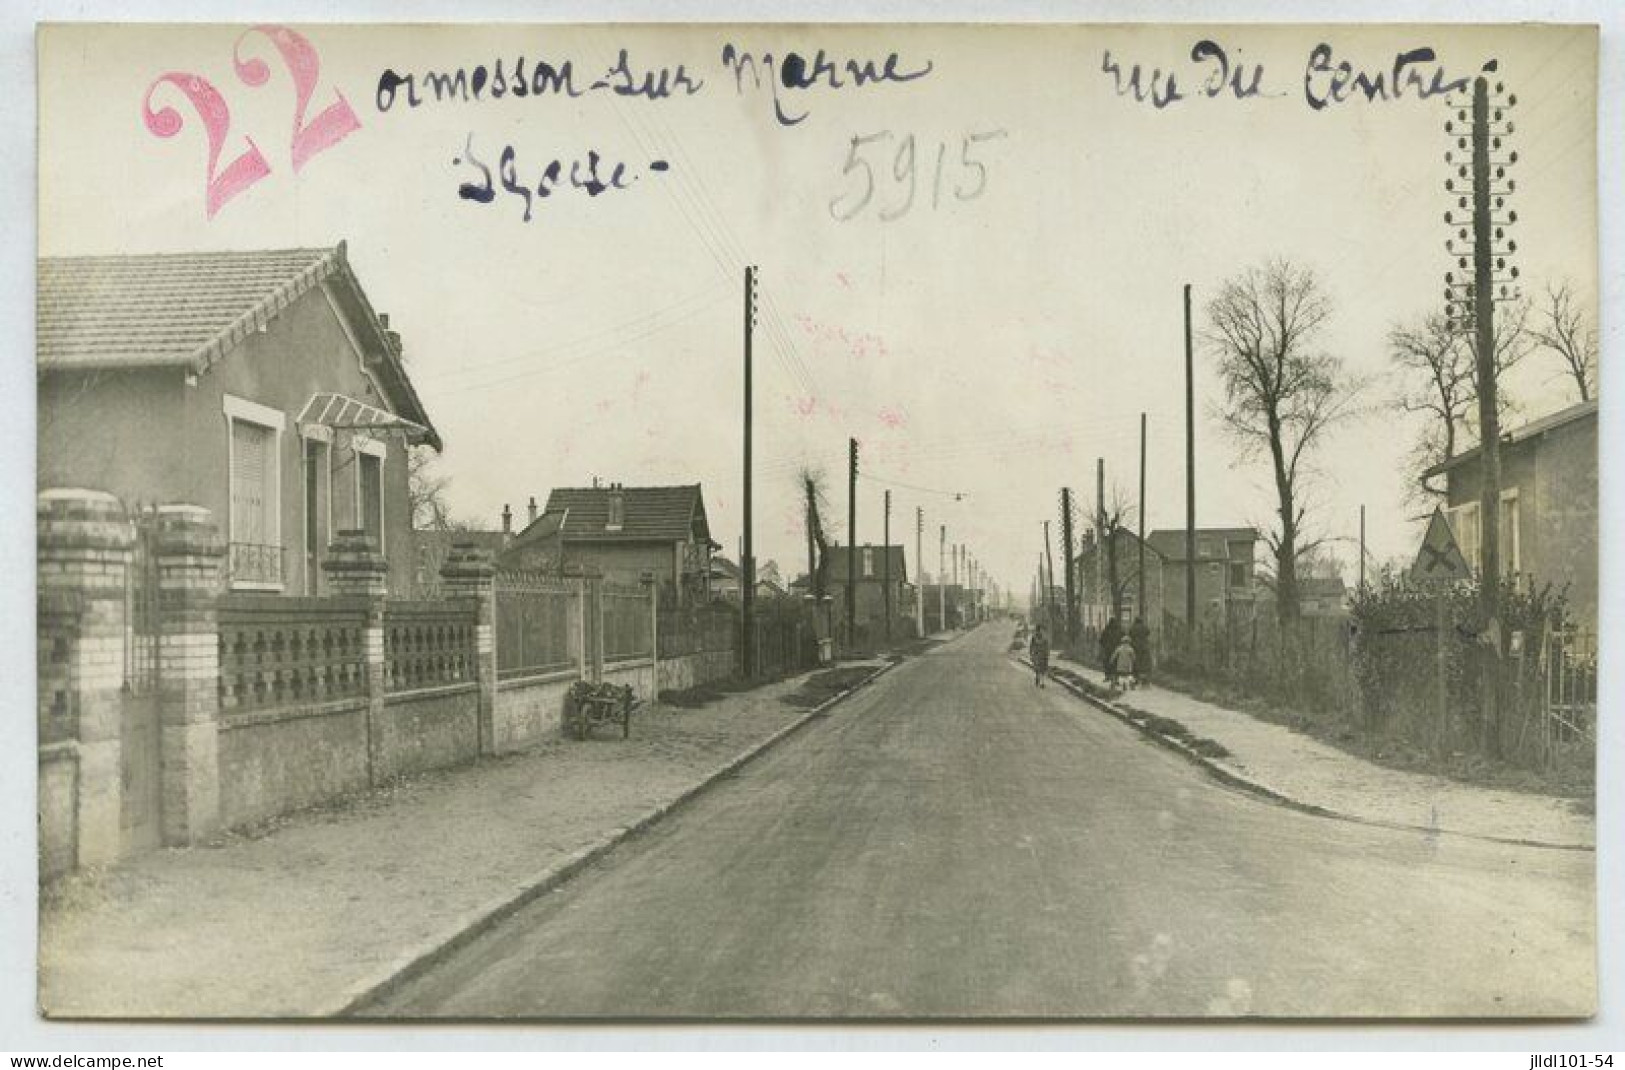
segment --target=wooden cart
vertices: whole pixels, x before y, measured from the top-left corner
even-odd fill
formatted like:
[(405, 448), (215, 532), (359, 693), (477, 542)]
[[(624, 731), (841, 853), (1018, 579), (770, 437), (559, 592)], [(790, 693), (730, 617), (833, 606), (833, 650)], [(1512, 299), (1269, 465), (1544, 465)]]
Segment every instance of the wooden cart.
[(629, 738), (632, 713), (640, 704), (630, 686), (580, 683), (572, 687), (566, 707), (566, 732), (578, 740), (588, 739), (595, 727), (605, 724), (620, 724), (623, 738)]

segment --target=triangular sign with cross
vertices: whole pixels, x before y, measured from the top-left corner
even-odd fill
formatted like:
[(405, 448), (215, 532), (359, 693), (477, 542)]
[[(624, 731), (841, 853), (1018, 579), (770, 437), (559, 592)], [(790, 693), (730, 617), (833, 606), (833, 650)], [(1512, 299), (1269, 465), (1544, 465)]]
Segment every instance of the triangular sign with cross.
[(1470, 579), (1471, 572), (1442, 509), (1436, 507), (1411, 570), (1411, 578), (1418, 581), (1451, 582)]

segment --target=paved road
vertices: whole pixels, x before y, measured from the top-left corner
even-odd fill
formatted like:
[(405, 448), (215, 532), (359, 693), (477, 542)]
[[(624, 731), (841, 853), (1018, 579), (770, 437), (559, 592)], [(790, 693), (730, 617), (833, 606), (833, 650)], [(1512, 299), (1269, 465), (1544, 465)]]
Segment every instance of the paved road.
[(1054, 687), (1041, 691), (1003, 655), (1008, 628), (992, 625), (904, 665), (567, 885), (527, 907), (367, 1013), (422, 1016), (596, 1017), (1403, 1015), (1586, 1014), (1593, 1004), (1593, 856), (1370, 828), (1293, 812), (1217, 785), (1188, 763)]

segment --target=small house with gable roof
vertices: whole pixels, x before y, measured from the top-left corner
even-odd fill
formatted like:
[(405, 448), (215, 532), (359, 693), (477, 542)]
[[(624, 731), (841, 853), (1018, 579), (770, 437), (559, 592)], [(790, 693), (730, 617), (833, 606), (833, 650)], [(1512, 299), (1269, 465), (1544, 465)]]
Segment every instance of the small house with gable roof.
[(231, 589), (296, 594), (323, 594), (322, 558), (338, 529), (366, 530), (390, 561), (390, 590), (408, 590), (414, 570), (406, 452), (411, 445), (442, 446), (406, 373), (400, 338), (368, 300), (341, 244), (330, 248), (39, 258), (37, 336), (39, 484), (43, 487), (84, 487), (110, 492), (127, 503), (189, 503), (210, 509), (228, 547), (225, 582)]

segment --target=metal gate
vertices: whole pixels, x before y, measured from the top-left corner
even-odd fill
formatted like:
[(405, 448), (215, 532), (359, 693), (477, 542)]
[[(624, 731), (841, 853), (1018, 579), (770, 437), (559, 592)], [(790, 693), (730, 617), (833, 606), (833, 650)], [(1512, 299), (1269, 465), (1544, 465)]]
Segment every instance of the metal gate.
[(159, 633), (161, 628), (157, 563), (154, 548), (156, 532), (156, 510), (139, 506), (130, 512), (135, 534), (130, 564), (126, 574), (124, 626), (125, 651), (121, 719), (121, 851), (127, 855), (155, 849), (161, 842), (160, 717), (160, 678)]

